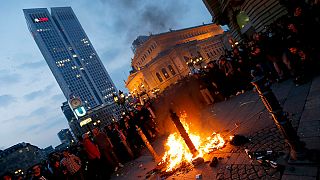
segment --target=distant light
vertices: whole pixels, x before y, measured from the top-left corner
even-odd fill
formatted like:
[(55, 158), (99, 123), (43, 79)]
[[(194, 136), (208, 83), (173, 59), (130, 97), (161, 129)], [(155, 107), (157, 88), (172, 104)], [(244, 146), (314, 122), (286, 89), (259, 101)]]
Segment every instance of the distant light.
[(91, 122), (93, 120), (90, 118), (88, 118), (80, 122), (80, 125), (81, 127)]
[(43, 22), (47, 22), (49, 19), (46, 17), (43, 17), (39, 18), (35, 18), (34, 21), (36, 23)]

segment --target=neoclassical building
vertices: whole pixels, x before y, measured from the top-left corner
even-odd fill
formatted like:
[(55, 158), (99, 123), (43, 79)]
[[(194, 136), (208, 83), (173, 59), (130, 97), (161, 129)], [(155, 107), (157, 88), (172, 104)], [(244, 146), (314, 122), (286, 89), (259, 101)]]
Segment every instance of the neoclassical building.
[(165, 88), (191, 73), (201, 66), (201, 61), (203, 65), (207, 62), (212, 60), (216, 60), (225, 53), (225, 50), (230, 48), (229, 40), (230, 36), (221, 29), (221, 27), (215, 24), (205, 24), (200, 26), (178, 30), (171, 30), (167, 32), (159, 34), (147, 36), (140, 36), (133, 42), (132, 47), (134, 54), (131, 64), (133, 69), (126, 81), (126, 86), (131, 94), (136, 95), (147, 94), (151, 96), (156, 92), (162, 92)]
[(213, 18), (213, 22), (220, 25), (228, 25), (231, 34), (235, 40), (239, 40), (243, 37), (249, 37), (255, 32), (262, 32), (266, 26), (277, 20), (279, 18), (288, 13), (286, 8), (280, 3), (284, 0), (202, 0), (211, 14)]

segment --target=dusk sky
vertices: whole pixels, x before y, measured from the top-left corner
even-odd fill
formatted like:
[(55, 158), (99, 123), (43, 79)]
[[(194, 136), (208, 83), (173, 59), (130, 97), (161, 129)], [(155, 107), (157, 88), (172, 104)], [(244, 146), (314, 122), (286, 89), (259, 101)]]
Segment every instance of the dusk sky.
[(56, 146), (60, 143), (57, 134), (62, 128), (68, 128), (68, 124), (60, 108), (61, 104), (66, 100), (52, 74), (29, 31), (26, 24), (22, 9), (27, 8), (46, 8), (64, 6), (71, 6), (83, 27), (115, 84), (118, 89), (125, 89), (123, 80), (129, 75), (130, 63), (133, 54), (130, 48), (133, 40), (139, 35), (148, 35), (167, 31), (171, 29), (180, 29), (199, 25), (211, 22), (211, 16), (201, 0), (53, 0), (9, 0), (1, 2), (0, 21), (1, 25), (0, 34), (2, 41), (0, 45), (0, 118), (1, 129), (0, 134), (0, 149), (4, 149), (20, 142), (28, 142), (41, 148), (51, 145)]

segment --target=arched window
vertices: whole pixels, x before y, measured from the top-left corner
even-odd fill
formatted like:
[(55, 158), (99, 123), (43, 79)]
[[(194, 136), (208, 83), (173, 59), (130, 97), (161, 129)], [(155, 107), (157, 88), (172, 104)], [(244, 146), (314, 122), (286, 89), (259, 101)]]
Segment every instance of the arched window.
[(162, 82), (163, 82), (163, 80), (160, 74), (158, 73), (156, 73), (156, 75), (159, 81)]
[(176, 73), (171, 65), (168, 65), (168, 68), (172, 75), (175, 75)]
[(166, 79), (170, 77), (165, 68), (162, 68), (162, 73)]

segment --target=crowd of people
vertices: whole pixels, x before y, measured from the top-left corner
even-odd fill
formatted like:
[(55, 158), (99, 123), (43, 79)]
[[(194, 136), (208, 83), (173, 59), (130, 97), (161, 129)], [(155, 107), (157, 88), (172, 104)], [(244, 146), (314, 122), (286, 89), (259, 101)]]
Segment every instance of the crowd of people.
[(249, 89), (253, 89), (250, 83), (254, 76), (265, 76), (270, 83), (276, 82), (280, 82), (291, 77), (297, 86), (308, 82), (317, 71), (319, 66), (320, 52), (320, 47), (319, 43), (320, 37), (320, 12), (318, 6), (312, 6), (302, 3), (298, 3), (289, 7), (289, 16), (285, 16), (279, 19), (267, 27), (263, 33), (256, 33), (252, 36), (234, 44), (231, 51), (226, 51), (225, 55), (220, 57), (218, 60), (211, 61), (203, 68), (199, 72), (194, 74), (194, 77), (199, 80), (199, 86), (201, 94), (208, 105), (218, 101), (227, 99), (231, 96), (239, 94)]
[[(88, 179), (109, 179), (112, 173), (123, 167), (123, 163), (130, 161), (140, 156), (140, 152), (145, 145), (145, 143), (137, 131), (141, 130), (149, 142), (153, 142), (158, 133), (154, 118), (155, 118), (154, 114), (148, 103), (144, 104), (145, 105), (137, 104), (135, 109), (130, 111), (118, 121), (110, 124), (103, 128), (94, 128), (91, 132), (83, 134), (83, 136), (78, 138), (78, 144), (67, 149), (61, 152), (55, 152), (49, 155), (48, 160), (45, 162), (32, 166), (24, 177), (20, 176), (21, 179), (43, 180), (48, 179), (60, 179), (58, 180), (69, 179), (79, 180)], [(9, 179), (14, 176), (7, 174), (2, 177)]]

